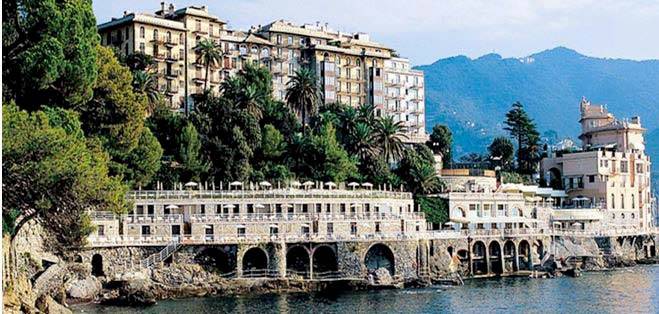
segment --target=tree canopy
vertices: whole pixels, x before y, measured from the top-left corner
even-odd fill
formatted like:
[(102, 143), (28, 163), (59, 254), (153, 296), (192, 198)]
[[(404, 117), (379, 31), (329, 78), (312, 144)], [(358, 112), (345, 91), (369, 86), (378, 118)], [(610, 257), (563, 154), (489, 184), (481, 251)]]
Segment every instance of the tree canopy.
[(84, 213), (89, 209), (108, 210), (121, 213), (127, 209), (124, 197), (125, 189), (119, 178), (110, 176), (108, 167), (109, 159), (97, 140), (85, 138), (77, 115), (74, 111), (46, 107), (44, 111), (29, 113), (21, 110), (15, 105), (11, 103), (3, 105), (3, 231), (13, 235), (24, 224), (34, 218), (45, 221), (44, 227), (58, 240), (55, 247), (62, 250), (80, 248), (84, 243), (85, 237), (90, 230), (90, 225)]
[(45, 105), (73, 108), (89, 100), (93, 93), (92, 89), (97, 76), (96, 47), (99, 41), (91, 1), (81, 0), (57, 1), (53, 0), (27, 1), (10, 0), (3, 2), (3, 93), (4, 100), (14, 100), (20, 108), (35, 110)]
[(515, 102), (510, 110), (506, 115), (505, 125), (504, 130), (508, 131), (511, 137), (516, 141), (517, 147), (517, 168), (520, 173), (529, 174), (535, 171), (537, 162), (539, 157), (539, 134), (533, 121), (528, 115), (524, 109), (523, 105), (519, 102)]

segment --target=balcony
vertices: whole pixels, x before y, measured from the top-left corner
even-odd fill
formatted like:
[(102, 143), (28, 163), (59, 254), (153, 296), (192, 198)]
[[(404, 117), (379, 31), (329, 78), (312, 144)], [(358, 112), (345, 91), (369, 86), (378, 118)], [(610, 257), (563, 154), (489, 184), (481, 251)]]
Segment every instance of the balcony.
[(163, 76), (164, 74), (165, 78), (170, 80), (175, 79), (180, 75), (181, 71), (179, 70), (172, 70), (168, 71), (163, 71)]
[(178, 55), (172, 54), (170, 54), (166, 56), (165, 61), (168, 63), (174, 63), (179, 61), (180, 59)]
[(200, 28), (193, 30), (193, 34), (197, 34), (204, 35), (208, 34), (208, 31), (206, 30), (204, 30)]
[(165, 60), (166, 56), (167, 57), (165, 53), (156, 53), (158, 54), (154, 54), (153, 59), (154, 57), (154, 60), (161, 62)]

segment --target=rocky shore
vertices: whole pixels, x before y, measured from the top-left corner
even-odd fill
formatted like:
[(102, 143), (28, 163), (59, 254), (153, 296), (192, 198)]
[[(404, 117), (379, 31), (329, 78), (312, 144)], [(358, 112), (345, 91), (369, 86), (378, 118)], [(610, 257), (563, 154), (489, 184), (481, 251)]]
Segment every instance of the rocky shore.
[[(362, 280), (310, 281), (299, 278), (270, 278), (266, 279), (236, 278), (226, 279), (213, 269), (191, 262), (176, 262), (147, 269), (126, 272), (122, 274), (92, 275), (92, 266), (88, 262), (65, 260), (48, 253), (41, 242), (29, 240), (38, 237), (39, 228), (28, 228), (23, 238), (10, 243), (8, 238), (3, 239), (5, 247), (12, 247), (4, 252), (4, 313), (71, 313), (66, 305), (81, 302), (97, 302), (105, 304), (132, 306), (153, 304), (159, 300), (218, 295), (227, 295), (296, 292), (313, 292), (333, 290), (343, 291), (373, 289), (415, 287), (451, 282), (446, 273), (463, 271), (469, 268), (462, 264), (452, 268), (443, 263), (431, 264), (432, 269), (441, 269), (436, 278), (429, 276), (403, 282), (392, 278), (385, 269), (378, 269)], [(546, 260), (534, 270), (546, 273), (557, 272), (556, 265), (561, 265), (561, 273), (570, 268), (582, 271), (598, 271), (621, 267), (635, 266), (639, 263), (658, 263), (657, 259), (644, 259), (640, 251), (646, 241), (655, 241), (650, 235), (637, 237), (603, 238), (566, 237), (554, 239), (550, 251), (555, 253), (554, 258)]]

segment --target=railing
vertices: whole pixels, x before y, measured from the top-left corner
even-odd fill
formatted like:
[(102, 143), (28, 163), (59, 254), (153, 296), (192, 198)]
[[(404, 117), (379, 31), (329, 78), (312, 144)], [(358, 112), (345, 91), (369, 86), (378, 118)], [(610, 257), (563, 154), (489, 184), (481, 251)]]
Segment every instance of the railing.
[(283, 198), (287, 199), (314, 198), (334, 199), (345, 198), (381, 198), (412, 199), (412, 194), (408, 192), (404, 192), (373, 190), (343, 190), (339, 189), (333, 190), (327, 190), (313, 189), (309, 190), (289, 189), (274, 189), (270, 190), (254, 190), (216, 191), (204, 190), (200, 191), (196, 190), (184, 191), (171, 190), (153, 191), (134, 191), (128, 192), (126, 197), (129, 199), (198, 199), (234, 199), (257, 198)]
[(141, 262), (141, 266), (144, 268), (150, 268), (166, 259), (174, 253), (181, 245), (178, 237), (174, 237), (172, 241), (159, 252), (148, 257)]
[(204, 222), (221, 221), (232, 222), (247, 221), (286, 222), (300, 220), (313, 220), (332, 221), (355, 220), (381, 220), (396, 219), (421, 220), (425, 218), (425, 214), (418, 212), (411, 212), (407, 213), (347, 213), (341, 214), (331, 213), (255, 213), (241, 214), (237, 213), (217, 214), (190, 214), (190, 222)]

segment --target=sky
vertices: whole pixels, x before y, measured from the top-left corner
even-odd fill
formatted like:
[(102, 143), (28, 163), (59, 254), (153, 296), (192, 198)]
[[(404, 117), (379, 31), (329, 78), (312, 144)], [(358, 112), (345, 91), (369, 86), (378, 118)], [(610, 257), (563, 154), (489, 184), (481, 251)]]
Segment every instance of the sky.
[[(370, 34), (371, 39), (394, 48), (402, 56), (410, 58), (414, 65), (429, 64), (441, 58), (459, 55), (475, 58), (488, 53), (497, 53), (505, 57), (522, 57), (559, 46), (567, 47), (589, 56), (640, 60), (659, 59), (659, 0), (467, 0), (241, 0), (172, 1), (177, 9), (189, 5), (207, 5), (211, 13), (228, 22), (230, 28), (247, 30), (252, 25), (266, 24), (279, 19), (289, 20), (297, 24), (322, 22), (328, 23), (331, 28), (345, 32), (365, 32)], [(124, 11), (154, 13), (160, 6), (160, 0), (141, 1), (129, 0), (97, 1), (92, 4), (99, 24), (122, 15)]]

